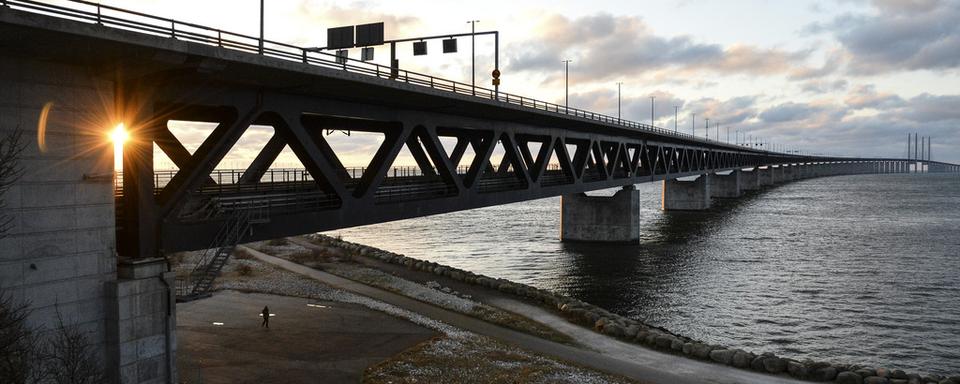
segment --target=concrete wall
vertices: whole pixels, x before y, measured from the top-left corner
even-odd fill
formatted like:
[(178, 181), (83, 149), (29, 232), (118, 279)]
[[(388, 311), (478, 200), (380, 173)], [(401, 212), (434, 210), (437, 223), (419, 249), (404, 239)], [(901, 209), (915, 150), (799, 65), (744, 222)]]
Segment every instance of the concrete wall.
[[(94, 351), (112, 382), (133, 383), (162, 383), (176, 374), (166, 363), (173, 360), (165, 332), (175, 323), (168, 291), (161, 278), (166, 265), (161, 259), (160, 268), (118, 274), (118, 258), (116, 252), (113, 176), (113, 144), (108, 141), (107, 134), (119, 121), (113, 121), (114, 85), (103, 68), (89, 68), (10, 54), (0, 56), (0, 134), (19, 128), (25, 132), (26, 150), (21, 160), (25, 174), (2, 198), (6, 205), (5, 213), (13, 218), (13, 227), (8, 237), (0, 240), (0, 285), (15, 298), (29, 303), (32, 313), (28, 320), (31, 324), (49, 330), (57, 326), (58, 312), (66, 325), (77, 325), (95, 346)], [(46, 148), (42, 151), (38, 142), (41, 110), (51, 102), (43, 136)]]
[[(0, 135), (20, 127), (27, 147), (21, 162), (24, 169), (23, 177), (2, 197), (7, 205), (6, 213), (13, 216), (13, 227), (7, 238), (0, 240), (0, 285), (17, 299), (28, 301), (33, 311), (29, 319), (30, 324), (50, 329), (57, 325), (57, 311), (61, 315), (65, 324), (79, 326), (97, 346), (98, 358), (105, 360), (107, 296), (106, 284), (115, 280), (116, 270), (113, 187), (113, 146), (106, 141), (107, 121), (104, 106), (113, 105), (112, 83), (96, 79), (80, 68), (28, 58), (16, 58), (3, 54), (0, 60)], [(38, 144), (38, 123), (42, 109), (47, 102), (53, 102), (48, 118), (45, 137), (46, 151), (41, 151)]]
[(688, 181), (676, 179), (663, 181), (662, 204), (662, 210), (702, 210), (709, 209), (711, 205), (710, 175), (702, 175), (693, 180)]
[(639, 191), (628, 185), (611, 197), (593, 196), (588, 196), (584, 194), (564, 195), (561, 199), (561, 241), (582, 241), (639, 243)]

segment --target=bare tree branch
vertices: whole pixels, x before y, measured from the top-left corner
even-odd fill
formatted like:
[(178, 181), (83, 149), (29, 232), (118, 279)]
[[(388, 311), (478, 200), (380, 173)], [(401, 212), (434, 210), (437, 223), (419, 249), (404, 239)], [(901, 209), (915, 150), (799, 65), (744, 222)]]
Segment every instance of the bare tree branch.
[(5, 203), (2, 196), (9, 190), (10, 186), (22, 176), (23, 170), (19, 162), (20, 157), (26, 145), (22, 142), (23, 132), (19, 127), (0, 136), (0, 239), (6, 236), (12, 227), (12, 218), (9, 214), (5, 213)]

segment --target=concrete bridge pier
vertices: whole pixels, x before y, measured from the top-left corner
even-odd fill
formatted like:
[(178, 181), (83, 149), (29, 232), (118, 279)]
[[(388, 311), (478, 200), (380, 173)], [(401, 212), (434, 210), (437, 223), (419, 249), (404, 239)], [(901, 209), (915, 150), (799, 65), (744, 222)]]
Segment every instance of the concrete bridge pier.
[(588, 196), (583, 193), (561, 196), (561, 202), (560, 239), (565, 242), (599, 242), (622, 243), (639, 243), (639, 192), (632, 185), (628, 185), (611, 197), (597, 196)]
[(708, 174), (698, 176), (695, 180), (684, 180), (676, 179), (663, 181), (662, 204), (663, 211), (692, 211), (705, 210), (711, 208), (711, 176)]
[(740, 175), (740, 183), (741, 191), (755, 191), (761, 189), (760, 179), (759, 174), (760, 176), (759, 168), (753, 168), (748, 170), (741, 170)]
[(761, 187), (770, 186), (775, 183), (774, 169), (771, 165), (763, 168), (757, 168), (756, 171), (758, 174), (759, 183)]
[(742, 196), (741, 181), (741, 170), (735, 170), (727, 174), (716, 173), (710, 176), (710, 196), (716, 198), (736, 198)]
[(781, 172), (782, 179), (781, 177), (782, 182), (787, 182), (792, 181), (797, 179), (796, 170), (798, 166), (790, 165), (781, 166)]

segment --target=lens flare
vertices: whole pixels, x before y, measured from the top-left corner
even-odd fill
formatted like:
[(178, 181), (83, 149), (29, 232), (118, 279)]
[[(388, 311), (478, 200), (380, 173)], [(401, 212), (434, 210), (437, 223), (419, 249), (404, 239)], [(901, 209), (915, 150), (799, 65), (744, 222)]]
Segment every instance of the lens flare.
[(123, 147), (124, 143), (130, 140), (129, 133), (126, 131), (124, 123), (119, 123), (109, 134), (109, 138), (114, 144), (114, 148), (115, 170), (122, 170)]

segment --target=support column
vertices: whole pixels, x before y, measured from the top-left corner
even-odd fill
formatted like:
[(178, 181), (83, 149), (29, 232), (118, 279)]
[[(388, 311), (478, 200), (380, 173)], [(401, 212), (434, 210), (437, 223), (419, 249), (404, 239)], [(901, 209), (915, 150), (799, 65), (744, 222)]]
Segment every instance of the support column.
[(742, 191), (755, 191), (761, 189), (760, 178), (760, 172), (759, 168), (755, 168), (748, 170), (742, 170), (740, 174), (740, 185)]
[(681, 210), (693, 211), (710, 209), (711, 203), (710, 174), (698, 176), (695, 180), (685, 181), (677, 179), (663, 181), (662, 204), (662, 209), (666, 211)]
[(624, 243), (639, 243), (639, 192), (630, 184), (611, 197), (597, 196), (588, 196), (584, 193), (561, 196), (561, 217), (560, 224), (561, 228), (560, 239), (565, 242), (601, 242)]
[(796, 166), (792, 165), (786, 166), (781, 166), (781, 182), (787, 182), (792, 181), (797, 179), (796, 172)]
[(735, 170), (726, 175), (717, 173), (710, 176), (710, 191), (711, 197), (718, 198), (736, 198), (742, 196), (741, 187), (741, 170)]
[(774, 173), (774, 169), (772, 166), (768, 166), (765, 168), (757, 168), (756, 171), (758, 174), (759, 182), (760, 186), (769, 186), (773, 185), (775, 180)]
[(117, 304), (107, 308), (107, 338), (108, 354), (111, 358), (110, 371), (111, 382), (122, 383), (134, 383), (155, 382), (160, 383), (175, 382), (177, 376), (175, 359), (176, 347), (175, 284), (175, 272), (168, 271), (166, 260), (161, 258), (123, 260), (118, 266), (117, 280), (107, 283), (107, 295)]

